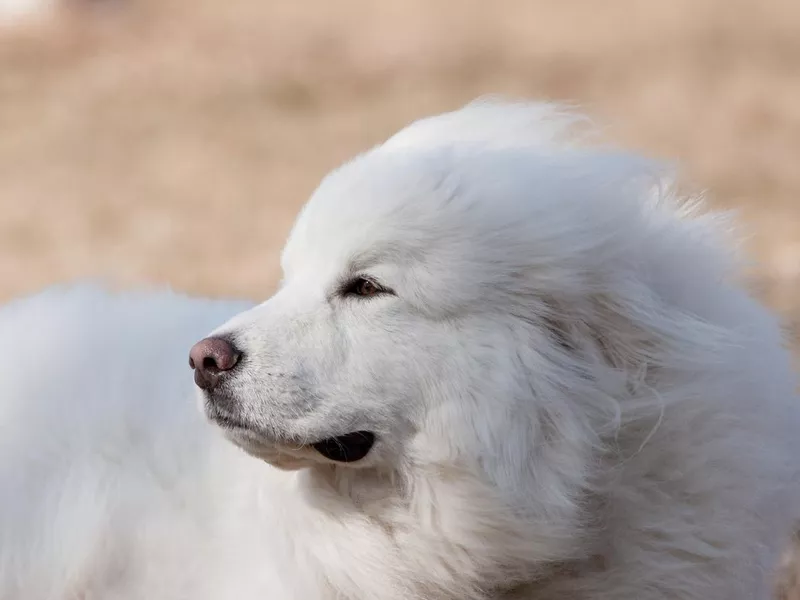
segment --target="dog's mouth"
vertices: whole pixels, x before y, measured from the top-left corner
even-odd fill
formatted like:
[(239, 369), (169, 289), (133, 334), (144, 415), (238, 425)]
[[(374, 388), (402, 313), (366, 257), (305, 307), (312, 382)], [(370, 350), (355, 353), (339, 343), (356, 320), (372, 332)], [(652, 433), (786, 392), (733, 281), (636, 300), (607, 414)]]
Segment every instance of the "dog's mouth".
[(311, 445), (319, 454), (328, 459), (335, 462), (348, 463), (359, 461), (366, 457), (375, 443), (375, 437), (374, 433), (367, 431), (358, 431), (343, 435), (324, 439)]
[[(311, 448), (323, 457), (331, 461), (341, 463), (353, 463), (363, 459), (368, 455), (377, 440), (375, 434), (369, 431), (357, 431), (346, 434), (323, 439), (305, 446)], [(255, 442), (254, 436), (258, 437), (257, 432), (253, 432), (252, 427), (248, 424), (238, 419), (215, 412), (208, 417), (219, 426), (226, 430), (240, 433), (245, 435), (249, 442)], [(293, 450), (300, 450), (303, 446), (291, 444)]]

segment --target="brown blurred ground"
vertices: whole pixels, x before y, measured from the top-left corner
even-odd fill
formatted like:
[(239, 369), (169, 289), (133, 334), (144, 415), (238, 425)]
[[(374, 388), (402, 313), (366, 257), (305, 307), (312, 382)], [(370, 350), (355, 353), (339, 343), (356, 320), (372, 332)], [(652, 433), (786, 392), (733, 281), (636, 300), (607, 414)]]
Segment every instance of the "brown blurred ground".
[(0, 300), (53, 282), (98, 275), (123, 285), (163, 283), (193, 293), (264, 298), (275, 284), (278, 251), (297, 209), (327, 169), (419, 116), (452, 108), (486, 92), (574, 101), (607, 124), (610, 138), (653, 155), (679, 161), (691, 179), (710, 190), (715, 205), (740, 208), (752, 235), (748, 242), (760, 262), (753, 272), (755, 284), (797, 333), (800, 328), (800, 3), (796, 0), (508, 0), (493, 2), (473, 0), (308, 0), (293, 3), (274, 0), (71, 0), (71, 9), (50, 22), (0, 31)]

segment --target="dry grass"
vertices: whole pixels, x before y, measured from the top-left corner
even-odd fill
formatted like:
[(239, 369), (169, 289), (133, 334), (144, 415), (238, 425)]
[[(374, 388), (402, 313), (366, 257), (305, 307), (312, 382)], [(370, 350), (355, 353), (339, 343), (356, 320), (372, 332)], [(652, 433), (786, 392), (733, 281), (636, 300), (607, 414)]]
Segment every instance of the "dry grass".
[(487, 92), (575, 101), (609, 124), (609, 136), (648, 153), (680, 161), (691, 179), (710, 190), (715, 204), (740, 208), (752, 235), (748, 242), (761, 263), (753, 273), (761, 291), (798, 331), (800, 324), (800, 4), (794, 0), (505, 0), (494, 2), (443, 0), (308, 0), (296, 3), (273, 0), (72, 0), (72, 9), (51, 22), (0, 33), (0, 299), (31, 291), (51, 282), (98, 275), (120, 284), (168, 283), (179, 289), (213, 295), (266, 297), (274, 286), (278, 251), (297, 209), (326, 170), (420, 115), (451, 108)]

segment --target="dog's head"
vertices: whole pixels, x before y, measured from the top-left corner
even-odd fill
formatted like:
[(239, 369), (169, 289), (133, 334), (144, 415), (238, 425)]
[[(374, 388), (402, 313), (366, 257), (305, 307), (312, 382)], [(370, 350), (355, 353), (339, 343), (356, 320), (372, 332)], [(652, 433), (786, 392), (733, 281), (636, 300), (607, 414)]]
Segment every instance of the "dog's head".
[[(492, 489), (510, 511), (522, 511), (539, 525), (551, 558), (570, 551), (598, 450), (621, 424), (620, 402), (639, 384), (652, 384), (643, 368), (656, 366), (666, 353), (680, 351), (687, 362), (702, 344), (671, 343), (670, 336), (687, 334), (670, 326), (675, 302), (700, 302), (700, 294), (680, 296), (689, 276), (699, 286), (705, 278), (715, 279), (719, 265), (696, 252), (708, 234), (680, 224), (679, 211), (659, 189), (660, 175), (649, 162), (626, 154), (578, 149), (563, 140), (573, 118), (550, 107), (482, 103), (417, 123), (327, 176), (301, 213), (282, 254), (283, 282), (274, 297), (220, 327), (211, 337), (220, 340), (197, 354), (196, 367), (212, 371), (198, 376), (208, 417), (246, 451), (281, 468), (320, 467), (354, 472), (372, 470), (399, 475), (394, 481), (412, 482), (419, 471), (462, 473)], [(701, 327), (690, 334), (698, 339), (706, 333)]]

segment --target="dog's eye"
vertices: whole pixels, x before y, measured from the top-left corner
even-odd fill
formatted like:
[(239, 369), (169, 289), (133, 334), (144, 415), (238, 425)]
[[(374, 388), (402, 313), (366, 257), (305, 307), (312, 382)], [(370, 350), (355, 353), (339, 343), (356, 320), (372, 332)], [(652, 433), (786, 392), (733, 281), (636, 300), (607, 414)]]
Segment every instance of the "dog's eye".
[(346, 284), (343, 288), (342, 293), (346, 296), (352, 296), (367, 297), (374, 296), (389, 292), (372, 281), (362, 277), (354, 279)]

